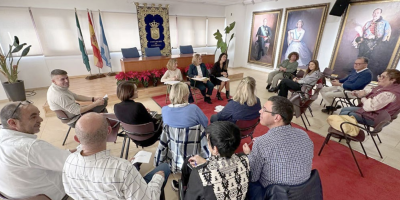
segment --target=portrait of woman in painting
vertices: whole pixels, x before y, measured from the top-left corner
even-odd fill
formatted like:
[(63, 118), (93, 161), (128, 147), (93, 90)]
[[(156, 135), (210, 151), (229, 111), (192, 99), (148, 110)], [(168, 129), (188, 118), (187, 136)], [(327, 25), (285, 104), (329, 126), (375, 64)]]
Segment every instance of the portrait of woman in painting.
[(299, 66), (304, 66), (308, 64), (308, 63), (312, 58), (312, 54), (308, 47), (307, 46), (302, 40), (303, 39), (306, 32), (302, 27), (303, 27), (304, 23), (302, 20), (298, 20), (296, 24), (296, 28), (289, 30), (287, 39), (288, 47), (285, 54), (285, 57), (289, 57), (288, 56), (291, 52), (295, 52), (299, 53), (299, 60), (297, 60)]

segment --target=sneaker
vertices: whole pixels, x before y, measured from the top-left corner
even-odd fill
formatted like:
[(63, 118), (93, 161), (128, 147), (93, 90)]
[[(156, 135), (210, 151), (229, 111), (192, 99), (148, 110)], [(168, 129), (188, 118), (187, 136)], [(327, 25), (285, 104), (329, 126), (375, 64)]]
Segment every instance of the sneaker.
[(172, 180), (171, 185), (172, 189), (177, 192), (179, 189), (179, 182), (176, 180)]

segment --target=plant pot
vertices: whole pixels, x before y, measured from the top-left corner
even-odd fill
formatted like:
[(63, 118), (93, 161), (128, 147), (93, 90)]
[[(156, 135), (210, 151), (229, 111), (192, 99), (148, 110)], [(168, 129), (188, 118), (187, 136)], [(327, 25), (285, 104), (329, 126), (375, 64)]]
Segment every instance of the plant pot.
[(147, 82), (149, 81), (142, 81), (143, 86), (146, 88), (148, 88), (149, 83)]
[(158, 84), (158, 81), (159, 80), (155, 79), (153, 81), (153, 85), (155, 88)]
[(10, 101), (25, 101), (26, 99), (26, 97), (24, 83), (22, 80), (18, 80), (17, 82), (13, 83), (6, 82), (2, 83), (4, 89)]

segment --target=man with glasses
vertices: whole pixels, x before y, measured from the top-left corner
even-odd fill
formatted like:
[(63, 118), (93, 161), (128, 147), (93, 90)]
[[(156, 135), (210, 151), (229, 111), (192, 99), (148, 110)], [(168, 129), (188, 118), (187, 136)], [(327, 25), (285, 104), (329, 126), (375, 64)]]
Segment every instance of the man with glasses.
[(248, 155), (251, 171), (249, 188), (247, 197), (250, 199), (264, 199), (265, 189), (268, 185), (274, 184), (287, 185), (296, 185), (301, 184), (308, 180), (311, 172), (313, 155), (313, 144), (306, 132), (300, 129), (292, 127), (290, 124), (293, 117), (293, 104), (286, 98), (278, 96), (274, 96), (269, 98), (260, 111), (260, 121), (261, 125), (268, 127), (269, 131), (265, 134), (254, 139), (255, 140), (251, 151), (247, 143), (243, 145), (243, 152)]
[[(47, 95), (47, 102), (49, 106), (52, 111), (58, 110), (62, 110), (67, 115), (70, 120), (67, 124), (74, 128), (77, 119), (83, 114), (87, 112), (96, 112), (100, 113), (103, 112), (107, 112), (106, 105), (107, 107), (107, 101), (101, 97), (89, 97), (81, 95), (77, 95), (69, 90), (69, 78), (66, 71), (60, 69), (56, 69), (51, 72), (52, 83), (48, 90)], [(88, 105), (84, 106), (79, 105), (76, 101), (89, 101), (94, 102)]]
[[(326, 105), (325, 109), (322, 109), (322, 112), (329, 113), (335, 111), (341, 106), (333, 107), (334, 102), (333, 101), (335, 97), (339, 97), (343, 98), (346, 97), (343, 90), (347, 90), (351, 91), (356, 90), (361, 90), (372, 81), (372, 72), (367, 68), (368, 64), (368, 59), (365, 57), (360, 57), (356, 59), (354, 64), (354, 68), (347, 77), (339, 80), (331, 80), (332, 87), (325, 87), (321, 89), (320, 93)], [(356, 98), (351, 93), (347, 93), (347, 97), (352, 98)]]
[(45, 141), (37, 139), (36, 133), (40, 132), (40, 127), (43, 120), (40, 116), (38, 108), (29, 101), (15, 103), (10, 103), (3, 107), (0, 112), (1, 120), (3, 127), (0, 131), (0, 191), (6, 198), (19, 199), (35, 196), (41, 194), (45, 195), (51, 199), (62, 199), (65, 195), (61, 177), (64, 163), (67, 158), (70, 154), (70, 151), (59, 149)]

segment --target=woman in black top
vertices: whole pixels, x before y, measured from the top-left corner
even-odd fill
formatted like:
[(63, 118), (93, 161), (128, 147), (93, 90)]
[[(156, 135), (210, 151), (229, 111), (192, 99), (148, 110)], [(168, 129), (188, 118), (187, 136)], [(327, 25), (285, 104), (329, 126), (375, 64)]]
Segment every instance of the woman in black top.
[(211, 70), (211, 74), (210, 78), (212, 83), (215, 85), (220, 85), (216, 96), (218, 99), (219, 100), (223, 100), (223, 99), (220, 94), (220, 93), (225, 86), (226, 94), (226, 98), (229, 99), (229, 87), (230, 89), (229, 81), (222, 81), (216, 78), (219, 77), (228, 77), (227, 68), (228, 67), (227, 64), (226, 59), (227, 61), (227, 55), (226, 53), (222, 53), (219, 57), (218, 61), (216, 62)]
[[(114, 105), (114, 112), (118, 120), (122, 122), (127, 124), (136, 125), (143, 124), (151, 122), (154, 124), (154, 130), (157, 130), (159, 123), (162, 123), (162, 120), (153, 118), (149, 113), (149, 109), (145, 108), (143, 104), (139, 102), (134, 102), (136, 101), (132, 100), (138, 97), (138, 93), (136, 85), (131, 82), (125, 81), (119, 84), (117, 88), (117, 96), (122, 102)], [(156, 142), (161, 134), (163, 128), (159, 128), (157, 133), (153, 137), (141, 142), (138, 142), (139, 145), (145, 147), (150, 146)]]

